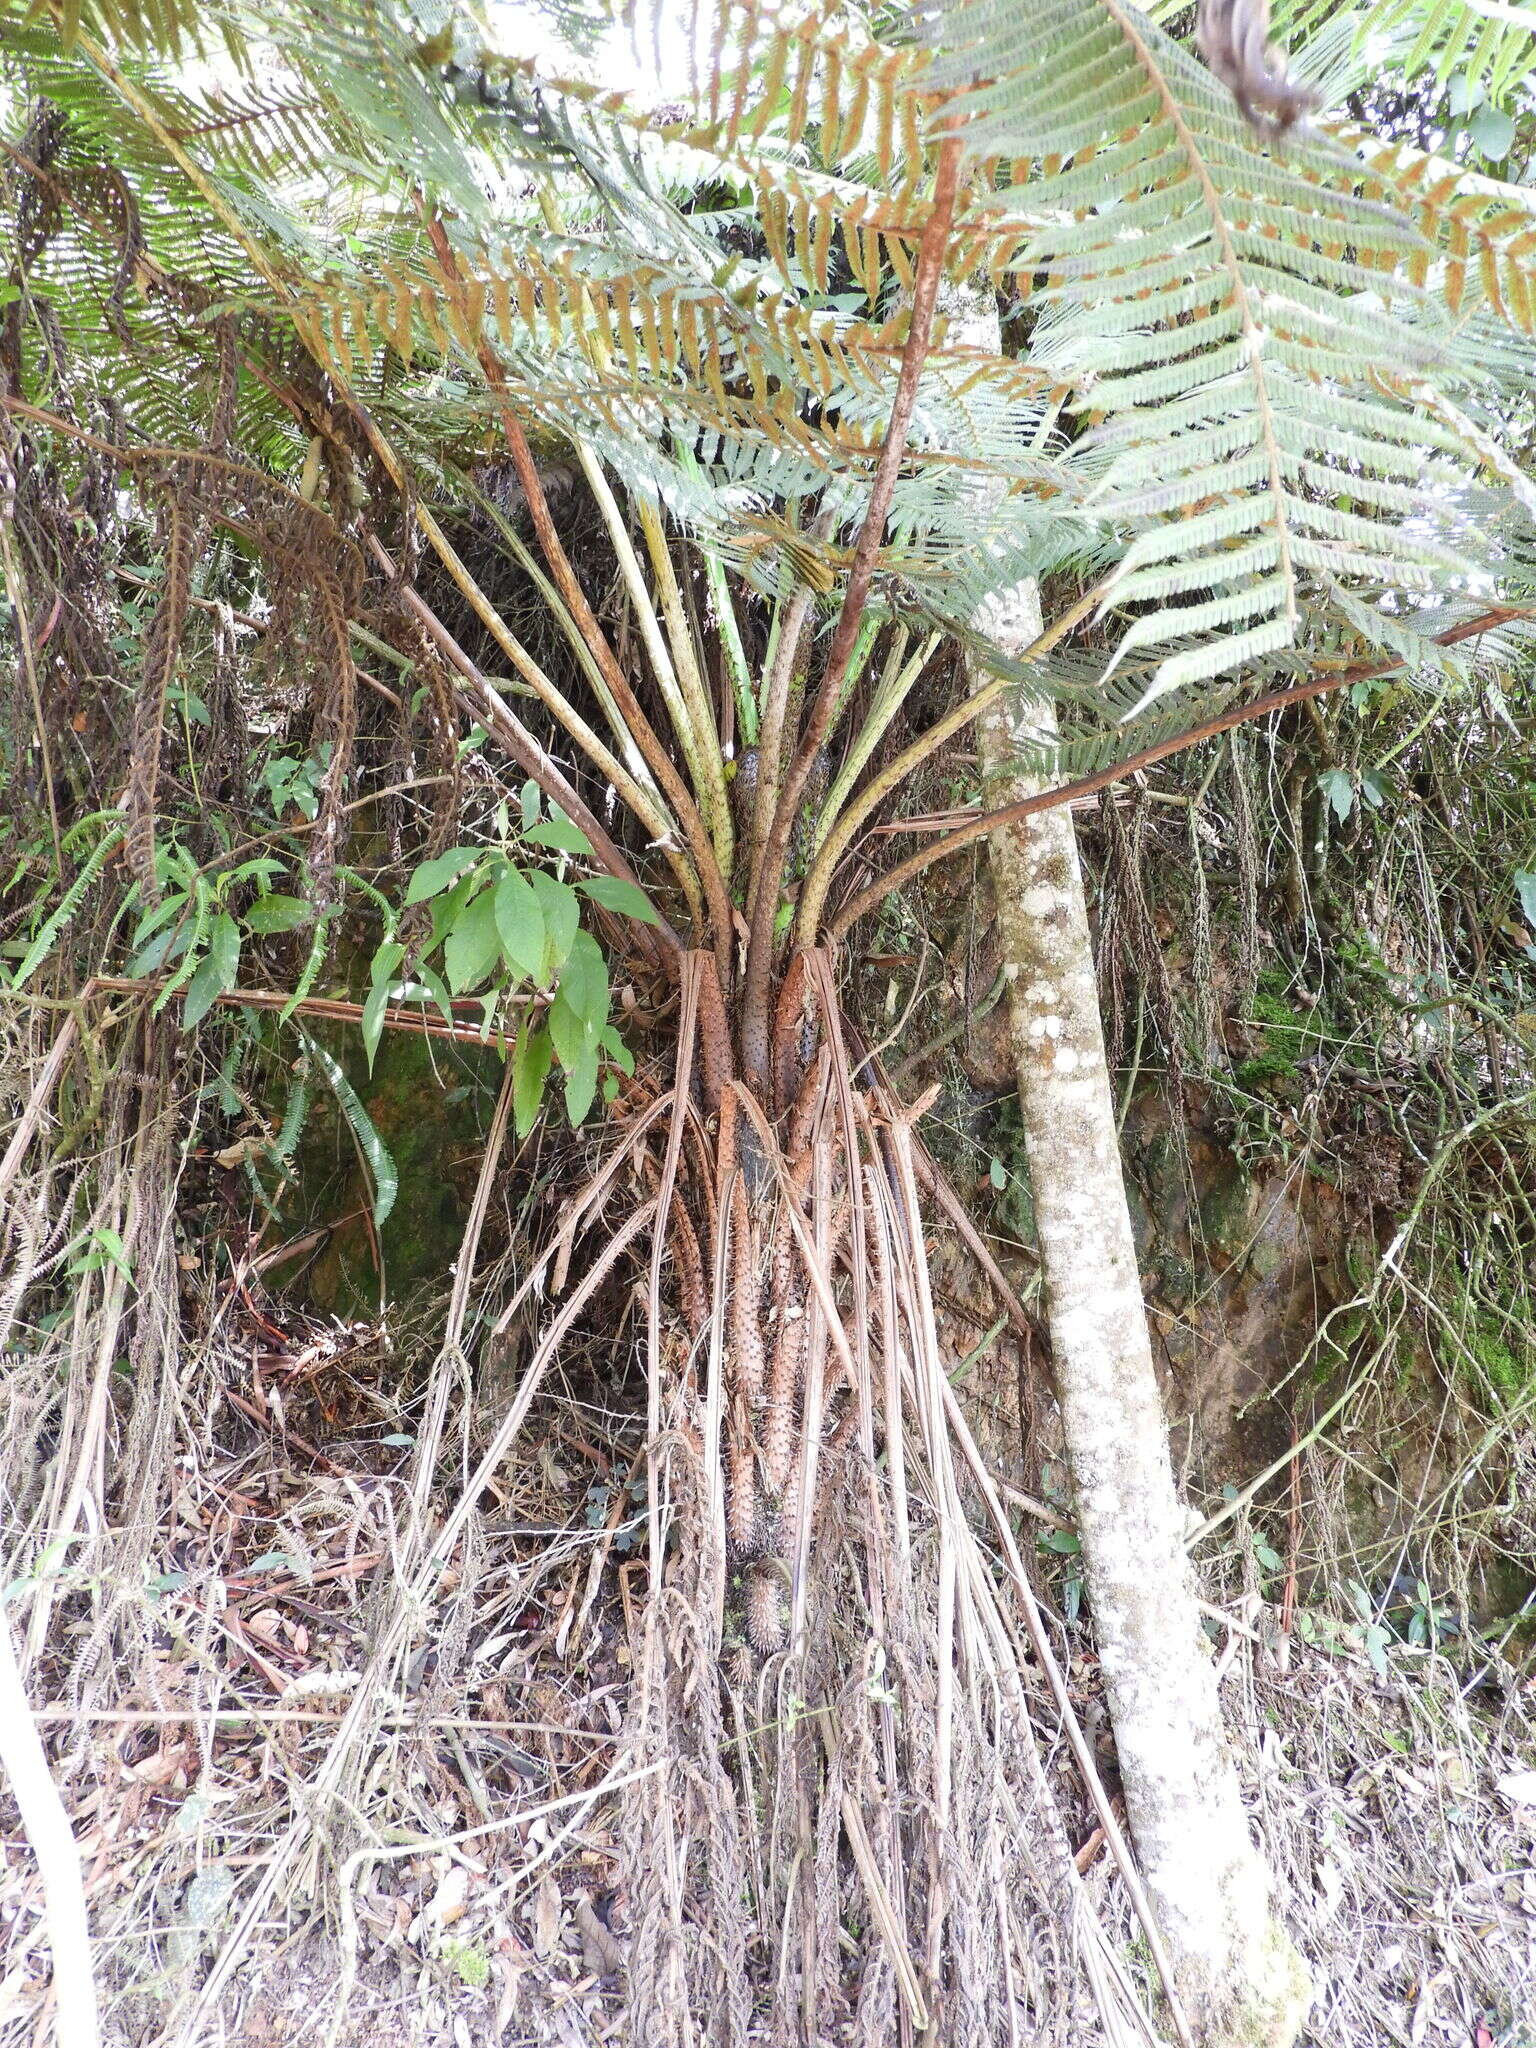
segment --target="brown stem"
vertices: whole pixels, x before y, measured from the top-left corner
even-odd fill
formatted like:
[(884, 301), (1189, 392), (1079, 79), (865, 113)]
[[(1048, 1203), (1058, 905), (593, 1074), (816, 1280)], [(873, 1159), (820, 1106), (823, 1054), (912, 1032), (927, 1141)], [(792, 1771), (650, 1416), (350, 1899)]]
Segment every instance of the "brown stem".
[(803, 1070), (800, 1041), (807, 987), (807, 954), (801, 949), (795, 952), (783, 977), (775, 1013), (773, 1040), (774, 1092), (773, 1107), (776, 1114), (786, 1115), (793, 1105), (800, 1087)]
[[(615, 842), (535, 737), (500, 700), (466, 652), (411, 585), (401, 585), (402, 598), (432, 640), (470, 686), (472, 693), (465, 707), (473, 718), (494, 734), (516, 762), (586, 835), (598, 860), (607, 872), (640, 888), (638, 880)], [(681, 939), (658, 911), (657, 933), (674, 956), (681, 953)], [(370, 546), (381, 567), (392, 576), (396, 573), (393, 558), (376, 536), (370, 535)]]
[(535, 530), (562, 597), (583, 634), (617, 706), (650, 769), (673, 808), (692, 853), (708, 905), (717, 965), (723, 982), (728, 982), (733, 916), (713, 844), (693, 796), (649, 722), (583, 592), (557, 534), (526, 438), (507, 398), (503, 381), (491, 385), (499, 406), (503, 430)]
[[(802, 887), (797, 914), (798, 938), (803, 946), (813, 945), (819, 932), (826, 895), (841, 857), (864, 821), (898, 785), (925, 763), (955, 734), (971, 722), (1009, 686), (1006, 678), (995, 677), (960, 703), (875, 774), (830, 827)], [(1107, 590), (1102, 583), (1091, 588), (1018, 657), (1021, 663), (1039, 659), (1098, 606)]]
[[(749, 916), (762, 880), (764, 851), (776, 812), (782, 772), (786, 720), (801, 640), (815, 594), (809, 584), (801, 583), (787, 601), (773, 663), (764, 685), (758, 745), (758, 779), (750, 820), (749, 880), (746, 900)], [(824, 508), (810, 524), (809, 539), (820, 540), (830, 535), (833, 514)]]
[(742, 1032), (743, 1066), (760, 1098), (767, 1100), (770, 1056), (769, 992), (779, 885), (794, 823), (814, 763), (831, 727), (862, 618), (916, 402), (920, 374), (928, 351), (958, 190), (961, 155), (960, 136), (951, 134), (940, 143), (932, 205), (919, 247), (910, 322), (893, 406), (823, 676), (794, 758), (786, 774), (760, 863), (745, 967)]
[[(1398, 656), (1376, 663), (1362, 663), (1290, 688), (1274, 691), (1222, 713), (1181, 735), (1139, 751), (1118, 764), (974, 818), (903, 861), (856, 896), (827, 928), (832, 939), (842, 939), (856, 920), (933, 863), (1027, 817), (1100, 791), (1136, 772), (1235, 727), (1354, 684), (1388, 675), (1405, 665), (1406, 657)], [(1496, 607), (1435, 637), (1434, 645), (1451, 646), (1530, 614), (1522, 607)]]

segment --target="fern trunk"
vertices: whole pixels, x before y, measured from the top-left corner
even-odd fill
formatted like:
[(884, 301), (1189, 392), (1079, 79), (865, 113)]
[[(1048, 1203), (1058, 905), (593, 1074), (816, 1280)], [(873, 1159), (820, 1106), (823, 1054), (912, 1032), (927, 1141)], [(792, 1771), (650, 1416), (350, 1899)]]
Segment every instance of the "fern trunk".
[[(1061, 1411), (1101, 1663), (1137, 1853), (1194, 2035), (1199, 2042), (1285, 2048), (1295, 2037), (1310, 1995), (1306, 1969), (1269, 1906), (1267, 1873), (1250, 1840), (1235, 1770), (1224, 1740), (1217, 1682), (1200, 1622), (1155, 1376), (1126, 1198), (1079, 861), (1070, 810), (1063, 805), (996, 832), (990, 843), (1025, 1134)], [(1013, 803), (1044, 786), (1024, 764), (1024, 719), (1005, 698), (981, 720), (981, 748), (991, 804)], [(1038, 595), (1027, 583), (986, 626), (1006, 653), (1021, 653), (1040, 632)], [(1041, 703), (1029, 707), (1031, 753), (1051, 737), (1055, 712)]]

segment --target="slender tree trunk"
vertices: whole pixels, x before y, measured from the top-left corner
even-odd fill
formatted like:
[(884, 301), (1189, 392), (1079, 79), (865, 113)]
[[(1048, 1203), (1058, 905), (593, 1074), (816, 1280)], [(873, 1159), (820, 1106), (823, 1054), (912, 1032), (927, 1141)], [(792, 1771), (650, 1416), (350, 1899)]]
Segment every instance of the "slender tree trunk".
[[(1224, 1742), (1217, 1682), (1199, 1616), (1154, 1370), (1126, 1197), (1077, 847), (1069, 808), (1062, 806), (996, 832), (989, 844), (1011, 1006), (1021, 1106), (1067, 1453), (1074, 1486), (1084, 1568), (1135, 1845), (1191, 2023), (1206, 2047), (1283, 2048), (1295, 2039), (1311, 1991), (1303, 1963), (1269, 1908), (1267, 1872), (1250, 1839), (1234, 1767)], [(1054, 708), (1036, 703), (1023, 712), (1006, 698), (982, 717), (981, 744), (989, 806), (1014, 802), (1039, 790), (1026, 759), (1054, 735)], [(980, 623), (1004, 652), (1019, 654), (1041, 630), (1037, 589), (1025, 582)]]

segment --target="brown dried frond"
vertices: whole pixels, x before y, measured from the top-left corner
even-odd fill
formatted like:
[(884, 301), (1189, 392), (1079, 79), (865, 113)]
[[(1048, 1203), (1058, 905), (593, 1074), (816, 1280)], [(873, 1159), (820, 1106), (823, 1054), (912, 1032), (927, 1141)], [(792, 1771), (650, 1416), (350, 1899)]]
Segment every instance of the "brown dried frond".
[[(789, 1158), (797, 1157), (806, 1150), (819, 1108), (823, 1083), (827, 1070), (826, 1057), (820, 1059), (805, 1072), (790, 1110), (784, 1136), (784, 1149)], [(824, 1045), (823, 1055), (829, 1050)]]
[(104, 320), (110, 331), (126, 345), (132, 340), (126, 314), (127, 298), (143, 252), (144, 242), (141, 219), (136, 199), (126, 179), (116, 166), (104, 165), (100, 169), (100, 181), (109, 211), (118, 220), (120, 239), (119, 262), (103, 308)]
[(227, 313), (220, 316), (214, 324), (215, 361), (217, 383), (206, 444), (210, 453), (223, 454), (229, 449), (235, 428), (238, 398), (239, 362), (233, 317)]
[(1168, 1062), (1171, 1082), (1176, 1091), (1182, 1082), (1182, 1042), (1167, 961), (1156, 928), (1144, 881), (1148, 867), (1145, 847), (1147, 820), (1145, 803), (1135, 800), (1129, 827), (1122, 807), (1113, 800), (1113, 792), (1105, 792), (1100, 801), (1109, 858), (1108, 868), (1115, 901), (1115, 922), (1121, 955), (1121, 970), (1133, 974), (1143, 990)]
[(787, 1186), (782, 1189), (773, 1240), (769, 1278), (769, 1307), (781, 1309), (790, 1297), (800, 1265), (790, 1205), (796, 1203), (803, 1214), (813, 1166), (813, 1156), (808, 1146), (792, 1156), (787, 1175)]
[(251, 736), (239, 683), (239, 658), (232, 609), (221, 603), (213, 615), (213, 663), (207, 698), (210, 721), (208, 766), (203, 785), (229, 798), (243, 799), (247, 794), (251, 755)]
[(1250, 1014), (1258, 980), (1259, 962), (1258, 910), (1260, 893), (1261, 853), (1253, 792), (1249, 776), (1247, 736), (1236, 730), (1227, 736), (1233, 807), (1233, 836), (1235, 840), (1239, 906), (1237, 972), (1234, 1006), (1239, 1014)]
[(751, 1402), (760, 1398), (764, 1378), (765, 1348), (762, 1330), (758, 1246), (744, 1183), (738, 1174), (734, 1183), (731, 1206), (732, 1252), (732, 1286), (729, 1323), (732, 1360), (737, 1384)]
[(1269, 39), (1269, 0), (1200, 0), (1196, 45), (1211, 70), (1229, 88), (1246, 118), (1258, 129), (1286, 130), (1310, 113), (1317, 104), (1315, 95), (1288, 74), (1285, 55)]
[(457, 698), (446, 663), (428, 638), (417, 616), (393, 593), (377, 623), (382, 637), (413, 661), (415, 676), (423, 684), (430, 757), (434, 774), (440, 778), (433, 792), (432, 815), (425, 851), (429, 858), (445, 850), (456, 826), (462, 789)]
[(59, 190), (54, 180), (46, 175), (65, 138), (68, 123), (60, 107), (45, 98), (38, 98), (16, 153), (25, 169), (17, 184), (15, 261), (22, 272), (27, 272), (42, 252), (60, 220)]
[(737, 1161), (737, 1131), (741, 1113), (739, 1099), (734, 1090), (727, 1090), (722, 1098), (716, 1147), (717, 1171), (716, 1175), (719, 1198), (722, 1202), (727, 1198)]
[(442, 779), (434, 793), (432, 821), (426, 849), (429, 857), (445, 850), (457, 821), (462, 782), (459, 748), (458, 711), (453, 685), (445, 664), (430, 648), (419, 670), (427, 686), (426, 700), (433, 770)]
[(677, 1266), (680, 1303), (691, 1336), (696, 1340), (702, 1335), (709, 1322), (708, 1297), (699, 1242), (693, 1224), (684, 1207), (679, 1201), (673, 1205), (671, 1220), (673, 1254)]

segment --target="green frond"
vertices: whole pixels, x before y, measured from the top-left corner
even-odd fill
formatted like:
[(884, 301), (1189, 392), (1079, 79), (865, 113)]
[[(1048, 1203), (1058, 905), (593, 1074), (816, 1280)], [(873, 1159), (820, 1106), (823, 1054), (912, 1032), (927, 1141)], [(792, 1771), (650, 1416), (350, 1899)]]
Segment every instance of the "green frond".
[(1326, 0), (1276, 0), (1272, 15), (1275, 31), (1294, 49), (1331, 24), (1336, 35), (1347, 27), (1355, 59), (1367, 74), (1392, 68), (1410, 82), (1427, 72), (1442, 84), (1458, 71), (1483, 83), (1494, 98), (1506, 95), (1527, 79), (1536, 61), (1536, 21), (1528, 7), (1506, 4), (1506, 0), (1367, 0), (1338, 20), (1339, 11)]
[[(968, 143), (1021, 168), (986, 200), (988, 211), (1036, 224), (1011, 267), (1020, 287), (1044, 274), (1031, 357), (1092, 422), (1070, 458), (1089, 480), (1086, 504), (1113, 524), (1137, 528), (1123, 562), (1121, 595), (1157, 596), (1162, 608), (1131, 626), (1130, 647), (1199, 636), (1201, 646), (1170, 654), (1149, 685), (1150, 696), (1217, 675), (1296, 639), (1311, 575), (1360, 574), (1415, 588), (1432, 565), (1466, 567), (1446, 538), (1455, 501), (1480, 466), (1477, 452), (1380, 380), (1381, 365), (1432, 388), (1461, 388), (1470, 370), (1445, 309), (1427, 288), (1433, 249), (1420, 225), (1392, 207), (1384, 178), (1364, 189), (1358, 166), (1336, 148), (1292, 138), (1283, 161), (1259, 152), (1228, 95), (1188, 53), (1121, 0), (974, 0), (942, 16), (934, 81), (961, 91)], [(1432, 482), (1418, 451), (1436, 450)], [(1347, 443), (1332, 435), (1346, 412)]]

